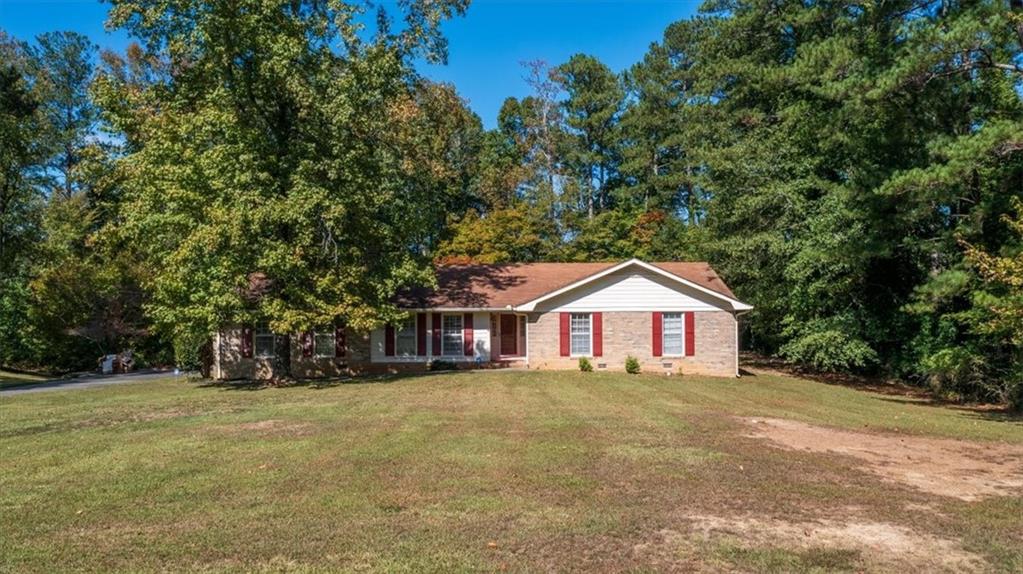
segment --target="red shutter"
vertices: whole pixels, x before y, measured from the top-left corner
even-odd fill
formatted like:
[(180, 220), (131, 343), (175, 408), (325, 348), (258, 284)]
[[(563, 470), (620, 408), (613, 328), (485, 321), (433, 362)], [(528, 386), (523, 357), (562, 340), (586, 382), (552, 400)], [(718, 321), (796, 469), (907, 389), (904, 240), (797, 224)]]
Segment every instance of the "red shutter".
[(695, 329), (694, 312), (684, 312), (685, 346), (685, 356), (694, 356), (695, 352)]
[(564, 357), (570, 356), (570, 313), (561, 312), (560, 315), (560, 355)]
[(302, 357), (308, 358), (313, 356), (314, 344), (314, 335), (312, 331), (302, 332), (301, 339)]
[(661, 312), (653, 312), (652, 319), (652, 344), (653, 356), (658, 357), (663, 356), (663, 346), (662, 327), (663, 317)]
[(395, 356), (395, 330), (393, 325), (387, 325), (385, 328), (385, 356)]
[(473, 329), (473, 313), (464, 313), (463, 318), (463, 336), (464, 356), (473, 356), (474, 352)]
[(426, 333), (427, 329), (427, 317), (426, 313), (417, 313), (416, 330), (417, 350), (416, 352), (418, 356), (427, 356), (427, 337)]
[(243, 326), (241, 332), (242, 332), (241, 339), (241, 354), (243, 358), (252, 358), (254, 354), (254, 332), (252, 326)]
[(441, 330), (441, 326), (442, 322), (440, 313), (432, 313), (432, 356), (442, 356), (441, 339), (442, 335)]
[(602, 357), (602, 313), (597, 312), (592, 314), (593, 343), (592, 341), (593, 349), (593, 357)]
[(339, 322), (335, 327), (335, 357), (345, 357), (347, 352), (346, 337), (346, 327), (344, 322)]

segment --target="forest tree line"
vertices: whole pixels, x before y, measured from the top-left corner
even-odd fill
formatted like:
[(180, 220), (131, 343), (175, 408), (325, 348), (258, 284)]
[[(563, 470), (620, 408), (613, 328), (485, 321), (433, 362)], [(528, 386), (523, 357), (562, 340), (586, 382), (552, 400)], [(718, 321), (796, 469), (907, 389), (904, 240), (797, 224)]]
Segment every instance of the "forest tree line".
[(226, 322), (266, 320), (285, 333), (343, 320), (358, 328), (397, 318), (390, 297), (405, 286), (432, 281), (431, 263), (641, 259), (710, 261), (741, 299), (755, 305), (745, 332), (747, 346), (815, 370), (867, 373), (902, 378), (959, 398), (1023, 403), (1023, 7), (1013, 1), (812, 2), (731, 0), (707, 2), (696, 17), (670, 24), (641, 60), (620, 73), (585, 53), (560, 63), (524, 62), (530, 96), (505, 100), (494, 129), (486, 129), (452, 85), (433, 83), (415, 71), (417, 62), (445, 60), (442, 22), (469, 9), (467, 0), (414, 1), (385, 10), (357, 2), (277, 1), (114, 0), (107, 25), (127, 30), (135, 42), (122, 53), (101, 51), (82, 35), (60, 31), (29, 40), (0, 36), (0, 282), (0, 364), (28, 367), (82, 368), (99, 354), (133, 347), (147, 362), (190, 362), (208, 334)]

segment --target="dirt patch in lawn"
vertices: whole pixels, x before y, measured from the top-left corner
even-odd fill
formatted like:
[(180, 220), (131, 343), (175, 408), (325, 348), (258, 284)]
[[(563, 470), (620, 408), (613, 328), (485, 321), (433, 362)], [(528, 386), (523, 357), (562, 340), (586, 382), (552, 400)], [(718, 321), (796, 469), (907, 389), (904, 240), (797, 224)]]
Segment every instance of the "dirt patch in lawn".
[(749, 436), (768, 440), (785, 448), (805, 451), (833, 453), (854, 457), (866, 463), (869, 470), (887, 479), (912, 486), (926, 492), (971, 501), (993, 496), (1017, 494), (1023, 489), (1023, 447), (996, 443), (981, 443), (957, 440), (850, 431), (817, 426), (790, 420), (757, 418), (744, 420), (753, 428)]
[(166, 409), (168, 410), (153, 411), (134, 413), (126, 422), (147, 422), (187, 417), (215, 414), (222, 414), (218, 412), (206, 412), (184, 409)]
[(230, 433), (243, 434), (280, 435), (290, 435), (294, 436), (311, 434), (313, 429), (313, 425), (307, 423), (297, 422), (292, 422), (275, 419), (266, 420), (246, 423), (240, 423), (232, 425), (217, 425), (214, 429), (218, 431)]
[(960, 572), (982, 570), (986, 564), (981, 557), (963, 549), (954, 541), (927, 534), (922, 534), (901, 526), (873, 521), (849, 521), (823, 520), (811, 522), (790, 522), (782, 520), (751, 517), (728, 517), (698, 515), (690, 517), (691, 530), (714, 542), (737, 540), (744, 547), (765, 548), (851, 550), (857, 552), (865, 562), (886, 566), (911, 566), (932, 571), (943, 570)]

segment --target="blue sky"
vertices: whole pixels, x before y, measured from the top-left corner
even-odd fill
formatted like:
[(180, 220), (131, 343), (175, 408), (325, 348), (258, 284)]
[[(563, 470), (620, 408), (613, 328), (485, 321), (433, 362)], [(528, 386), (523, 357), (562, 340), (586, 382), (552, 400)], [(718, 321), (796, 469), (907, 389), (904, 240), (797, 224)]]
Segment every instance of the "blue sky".
[[(466, 16), (447, 22), (443, 28), (449, 41), (449, 60), (446, 66), (422, 66), (421, 70), (432, 79), (454, 83), (487, 127), (493, 127), (502, 101), (508, 96), (522, 97), (528, 93), (521, 62), (540, 58), (555, 65), (580, 52), (594, 55), (618, 72), (640, 59), (651, 42), (659, 40), (668, 23), (693, 15), (700, 2), (690, 0), (473, 0)], [(121, 50), (130, 39), (122, 32), (106, 32), (103, 26), (108, 6), (96, 0), (0, 0), (0, 28), (21, 39), (28, 39), (42, 32), (63, 29), (75, 30), (88, 35), (102, 47)]]

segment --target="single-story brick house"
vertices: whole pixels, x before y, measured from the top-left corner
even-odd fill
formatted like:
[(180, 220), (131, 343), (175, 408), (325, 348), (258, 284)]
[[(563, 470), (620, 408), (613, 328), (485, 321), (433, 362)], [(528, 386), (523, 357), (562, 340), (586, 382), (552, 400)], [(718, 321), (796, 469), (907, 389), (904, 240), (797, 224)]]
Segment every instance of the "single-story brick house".
[(385, 325), (364, 334), (340, 327), (289, 336), (269, 332), (264, 326), (229, 327), (214, 335), (212, 377), (220, 379), (269, 378), (284, 371), (298, 378), (328, 377), (361, 372), (421, 370), (437, 359), (452, 362), (461, 367), (513, 366), (540, 369), (577, 369), (581, 357), (589, 358), (596, 370), (623, 370), (627, 355), (638, 357), (643, 371), (738, 376), (738, 317), (753, 308), (738, 300), (706, 262), (670, 262), (648, 263), (634, 259), (620, 263), (546, 263), (439, 266), (437, 288), (406, 292), (397, 299), (400, 307), (409, 310), (409, 318), (400, 325)]

